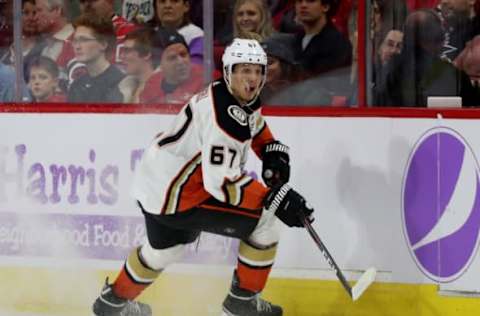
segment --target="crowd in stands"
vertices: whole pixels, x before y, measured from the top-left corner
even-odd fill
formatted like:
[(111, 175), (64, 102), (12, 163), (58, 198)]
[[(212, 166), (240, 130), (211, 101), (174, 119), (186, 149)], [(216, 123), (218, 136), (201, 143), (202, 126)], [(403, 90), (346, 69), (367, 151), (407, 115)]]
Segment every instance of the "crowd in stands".
[[(179, 0), (22, 0), (22, 57), (27, 98), (35, 102), (177, 104), (184, 103), (204, 86), (204, 54), (203, 1)], [(357, 0), (215, 0), (214, 7), (213, 77), (217, 80), (222, 72), (221, 57), (226, 46), (235, 37), (257, 39), (268, 54), (267, 82), (261, 96), (266, 105), (307, 105), (354, 106), (358, 105)], [(368, 38), (371, 43), (371, 81), (367, 87), (372, 93), (371, 103), (376, 106), (426, 106), (428, 96), (460, 96), (465, 106), (480, 106), (480, 0), (372, 0)], [(0, 77), (14, 78), (15, 52), (13, 41), (12, 1), (0, 0)], [(13, 101), (13, 89), (6, 93), (9, 79), (0, 84), (0, 101)]]
[(374, 0), (371, 34), (374, 45), (373, 68), (373, 103), (378, 106), (396, 106), (423, 107), (427, 106), (429, 97), (447, 97), (454, 96), (461, 97), (463, 106), (480, 106), (480, 91), (477, 79), (480, 75), (480, 68), (476, 66), (479, 59), (480, 46), (475, 48), (480, 42), (476, 39), (480, 34), (480, 1), (476, 0), (405, 1), (401, 0)]

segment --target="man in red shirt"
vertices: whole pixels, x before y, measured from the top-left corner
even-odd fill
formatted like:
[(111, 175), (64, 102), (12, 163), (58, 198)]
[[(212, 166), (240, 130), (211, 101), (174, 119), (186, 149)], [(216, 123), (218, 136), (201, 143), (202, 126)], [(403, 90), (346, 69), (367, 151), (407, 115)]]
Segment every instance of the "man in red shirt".
[(145, 88), (139, 96), (139, 102), (144, 103), (171, 104), (183, 104), (189, 100), (191, 96), (200, 91), (204, 85), (203, 80), (203, 67), (197, 64), (191, 63), (188, 47), (183, 36), (173, 30), (162, 29), (156, 33), (153, 42), (153, 46), (158, 50), (160, 63), (158, 72), (154, 73), (145, 85)]

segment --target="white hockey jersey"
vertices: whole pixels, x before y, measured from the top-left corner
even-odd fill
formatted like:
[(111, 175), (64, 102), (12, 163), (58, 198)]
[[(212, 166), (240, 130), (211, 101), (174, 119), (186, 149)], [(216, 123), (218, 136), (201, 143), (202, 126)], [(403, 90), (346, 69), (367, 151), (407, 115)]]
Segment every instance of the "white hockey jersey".
[(155, 214), (171, 214), (184, 211), (196, 206), (213, 196), (217, 200), (242, 208), (258, 210), (262, 208), (262, 202), (268, 190), (263, 184), (245, 174), (244, 167), (251, 147), (260, 158), (262, 147), (274, 139), (260, 111), (260, 99), (248, 108), (237, 105), (238, 101), (229, 93), (224, 80), (214, 82), (204, 90), (191, 98), (176, 117), (168, 130), (157, 137), (145, 152), (136, 174), (133, 186), (133, 194), (147, 212)]

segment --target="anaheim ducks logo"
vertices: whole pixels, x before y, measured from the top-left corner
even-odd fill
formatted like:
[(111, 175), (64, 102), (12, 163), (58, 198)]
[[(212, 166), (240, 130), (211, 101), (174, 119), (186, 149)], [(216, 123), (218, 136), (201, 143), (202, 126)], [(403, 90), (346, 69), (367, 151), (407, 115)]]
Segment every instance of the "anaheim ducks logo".
[(247, 126), (248, 124), (248, 116), (244, 110), (240, 107), (237, 105), (230, 105), (227, 110), (228, 114), (236, 121), (241, 125), (243, 126)]

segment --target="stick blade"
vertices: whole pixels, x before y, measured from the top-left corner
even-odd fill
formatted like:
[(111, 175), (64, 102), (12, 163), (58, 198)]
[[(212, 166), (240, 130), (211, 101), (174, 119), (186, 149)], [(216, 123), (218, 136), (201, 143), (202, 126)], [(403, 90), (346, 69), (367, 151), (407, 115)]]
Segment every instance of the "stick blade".
[(371, 267), (371, 268), (367, 269), (353, 287), (352, 290), (352, 297), (353, 301), (357, 300), (369, 286), (373, 283), (375, 279), (376, 273), (377, 272), (375, 268)]

